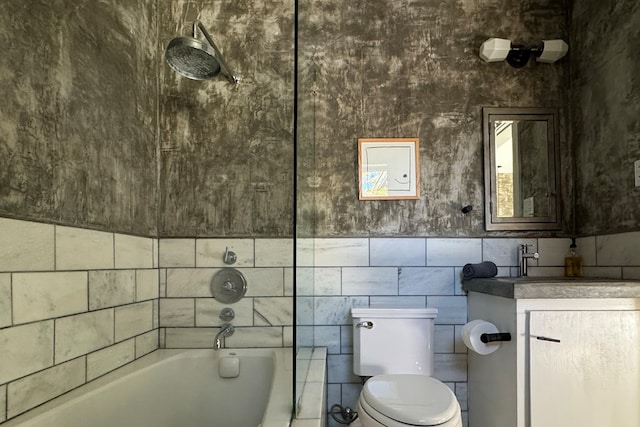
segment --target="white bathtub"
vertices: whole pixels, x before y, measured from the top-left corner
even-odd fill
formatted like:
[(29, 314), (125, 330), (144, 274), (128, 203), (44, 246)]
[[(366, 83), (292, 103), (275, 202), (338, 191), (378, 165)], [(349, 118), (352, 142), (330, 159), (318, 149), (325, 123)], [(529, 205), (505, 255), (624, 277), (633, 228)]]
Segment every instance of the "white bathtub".
[[(292, 408), (292, 349), (269, 349), (177, 350), (158, 350), (122, 368), (70, 392), (1, 425), (8, 427), (222, 427), (287, 427), (290, 423)], [(232, 378), (220, 378), (219, 367), (222, 360), (227, 358), (226, 364), (239, 357), (239, 376)]]

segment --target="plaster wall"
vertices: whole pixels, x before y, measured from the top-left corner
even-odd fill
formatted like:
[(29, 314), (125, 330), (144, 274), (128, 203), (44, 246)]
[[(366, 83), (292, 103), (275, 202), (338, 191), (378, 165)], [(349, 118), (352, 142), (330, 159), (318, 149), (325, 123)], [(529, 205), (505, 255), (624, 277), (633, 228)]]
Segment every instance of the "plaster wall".
[(633, 162), (640, 158), (640, 59), (637, 54), (637, 48), (640, 44), (640, 5), (636, 0), (606, 1), (590, 1), (573, 1), (571, 15), (572, 23), (571, 42), (572, 50), (571, 61), (573, 121), (576, 173), (576, 198), (575, 211), (577, 233), (582, 235), (597, 234), (635, 230), (640, 229), (640, 187), (634, 187)]
[(7, 0), (0, 2), (0, 38), (3, 47), (0, 64), (0, 215), (10, 217), (144, 235), (154, 235), (156, 231), (156, 193), (157, 84), (158, 64), (156, 44), (156, 3), (152, 0), (117, 1), (69, 0), (36, 1)]
[[(479, 45), (489, 37), (507, 38), (517, 43), (532, 45), (549, 38), (569, 38), (567, 7), (563, 1), (389, 1), (300, 1), (299, 61), (298, 182), (299, 232), (306, 236), (485, 236), (483, 217), (482, 107), (554, 107), (560, 109), (561, 142), (563, 173), (561, 179), (564, 201), (571, 200), (571, 178), (567, 144), (567, 126), (569, 61), (565, 59), (555, 64), (541, 64), (533, 61), (519, 70), (504, 63), (485, 63), (478, 56)], [(357, 155), (356, 142), (358, 137), (420, 137), (421, 199), (406, 201), (357, 201)], [(565, 233), (570, 225), (570, 203), (564, 203)], [(465, 215), (460, 212), (461, 206), (474, 205), (472, 213)]]

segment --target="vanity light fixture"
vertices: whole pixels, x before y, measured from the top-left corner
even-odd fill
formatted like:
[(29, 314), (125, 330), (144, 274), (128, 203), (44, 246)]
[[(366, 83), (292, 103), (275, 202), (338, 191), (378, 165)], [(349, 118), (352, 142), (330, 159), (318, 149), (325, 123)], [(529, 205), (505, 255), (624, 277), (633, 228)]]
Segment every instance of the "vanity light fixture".
[(536, 57), (536, 62), (553, 63), (565, 56), (568, 51), (568, 44), (561, 39), (547, 40), (543, 40), (539, 45), (531, 47), (513, 44), (509, 39), (491, 38), (481, 44), (479, 54), (480, 58), (487, 62), (497, 62), (505, 60), (512, 66), (516, 68), (520, 68), (527, 64), (528, 60), (532, 56)]

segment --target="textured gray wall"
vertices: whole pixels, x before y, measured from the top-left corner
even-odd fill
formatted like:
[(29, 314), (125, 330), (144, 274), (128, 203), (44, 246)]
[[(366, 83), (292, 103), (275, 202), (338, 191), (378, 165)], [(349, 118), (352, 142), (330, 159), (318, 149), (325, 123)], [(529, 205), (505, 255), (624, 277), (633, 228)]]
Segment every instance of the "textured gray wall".
[(293, 0), (228, 2), (216, 0), (160, 2), (160, 44), (162, 48), (175, 36), (191, 34), (193, 19), (200, 19), (232, 68), (241, 78), (240, 86), (232, 86), (222, 79), (202, 82), (192, 81), (178, 76), (164, 63), (160, 69), (161, 91), (161, 198), (159, 218), (160, 236), (293, 236), (293, 73), (294, 55)]
[[(547, 38), (568, 38), (566, 2), (553, 0), (484, 0), (438, 1), (356, 0), (347, 2), (336, 0), (314, 1), (302, 0), (300, 10), (300, 53), (299, 132), (300, 168), (298, 176), (301, 233), (320, 236), (387, 235), (484, 236), (481, 119), (481, 107), (558, 107), (561, 112), (562, 157), (568, 167), (567, 133), (568, 63), (566, 59), (553, 65), (532, 63), (521, 69), (514, 69), (504, 62), (489, 64), (477, 57), (480, 44), (489, 37), (500, 37), (531, 45)], [(421, 142), (421, 199), (417, 201), (357, 201), (357, 137), (419, 137)], [(570, 196), (570, 175), (562, 177), (564, 197)], [(459, 210), (469, 203), (476, 208), (466, 217)], [(570, 225), (569, 204), (565, 203), (565, 223)]]
[(578, 234), (588, 235), (640, 229), (640, 188), (634, 188), (633, 161), (640, 158), (640, 58), (638, 51), (640, 44), (640, 3), (636, 0), (574, 0), (572, 15), (572, 103), (574, 107), (573, 126), (574, 130), (576, 169), (576, 220)]
[(0, 100), (0, 215), (147, 235), (156, 233), (156, 105), (157, 99), (156, 10), (154, 0), (63, 0), (43, 1), (5, 0), (0, 3)]

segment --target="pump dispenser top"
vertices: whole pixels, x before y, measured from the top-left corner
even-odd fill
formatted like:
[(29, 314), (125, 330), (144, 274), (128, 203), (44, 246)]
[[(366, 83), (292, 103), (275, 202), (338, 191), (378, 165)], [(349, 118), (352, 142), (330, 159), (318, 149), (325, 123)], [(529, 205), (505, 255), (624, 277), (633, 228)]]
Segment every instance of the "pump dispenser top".
[(577, 246), (575, 242), (576, 238), (571, 238), (572, 242), (569, 248), (569, 252), (565, 258), (565, 277), (582, 277), (582, 260), (581, 256), (577, 254)]

